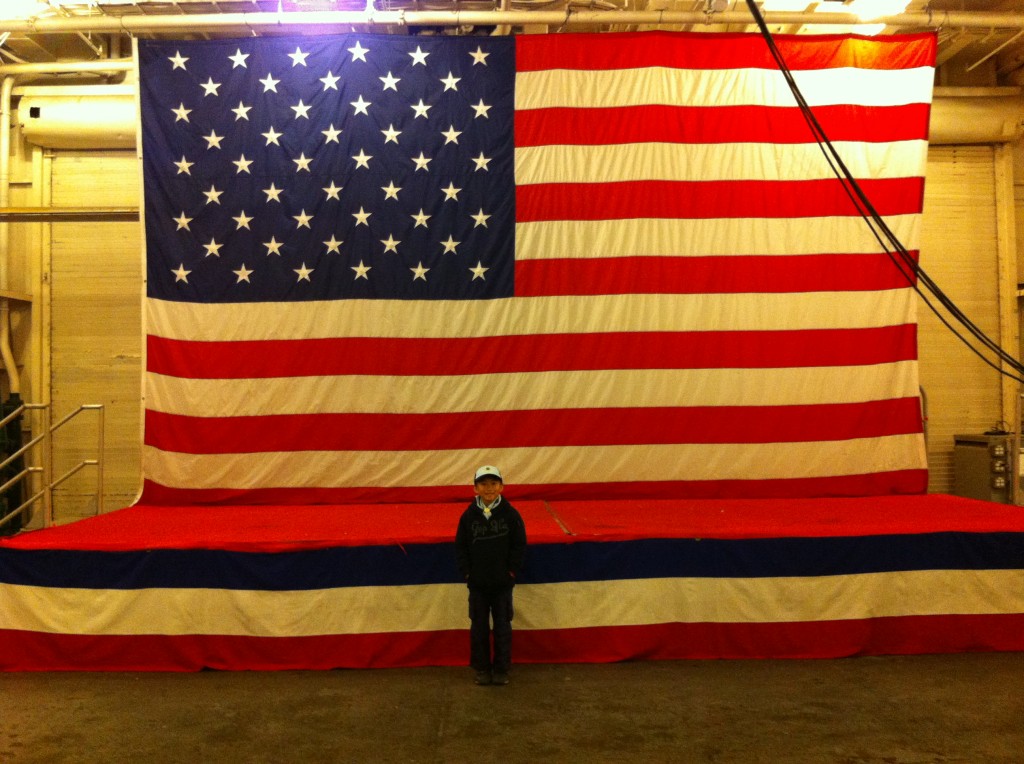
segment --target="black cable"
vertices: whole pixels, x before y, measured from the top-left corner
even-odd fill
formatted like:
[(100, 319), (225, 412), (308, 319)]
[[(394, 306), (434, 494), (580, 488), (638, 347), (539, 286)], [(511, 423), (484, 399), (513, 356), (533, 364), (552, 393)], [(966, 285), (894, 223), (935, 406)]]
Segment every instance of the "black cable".
[[(857, 211), (882, 249), (918, 295), (945, 326), (973, 352), (987, 364), (1000, 373), (1024, 384), (1024, 365), (992, 339), (966, 315), (926, 272), (904, 246), (875, 209), (833, 145), (802, 94), (754, 0), (747, 0), (747, 4), (776, 64), (786, 81), (824, 157)], [(948, 313), (981, 344), (1018, 374), (1011, 373), (990, 360), (946, 319), (921, 289), (922, 284)]]

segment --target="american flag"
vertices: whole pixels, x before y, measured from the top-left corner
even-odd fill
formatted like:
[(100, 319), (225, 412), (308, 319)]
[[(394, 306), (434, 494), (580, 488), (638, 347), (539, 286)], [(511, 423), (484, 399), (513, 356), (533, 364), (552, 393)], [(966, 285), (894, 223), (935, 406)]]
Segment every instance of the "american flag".
[[(751, 35), (641, 33), (496, 37), (363, 35), (139, 42), (147, 259), (144, 502), (325, 503), (463, 500), (476, 463), (499, 463), (518, 498), (631, 498), (813, 496), (923, 492), (926, 472), (916, 365), (915, 294), (869, 231), (821, 154), (763, 40)], [(926, 34), (871, 39), (846, 36), (780, 38), (779, 44), (807, 100), (874, 205), (915, 255), (919, 237), (936, 37)]]

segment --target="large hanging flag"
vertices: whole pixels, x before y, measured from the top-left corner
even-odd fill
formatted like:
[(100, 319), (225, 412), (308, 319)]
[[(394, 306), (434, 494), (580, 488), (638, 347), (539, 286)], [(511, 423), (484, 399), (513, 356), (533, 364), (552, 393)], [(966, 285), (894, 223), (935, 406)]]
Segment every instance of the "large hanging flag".
[[(147, 259), (144, 495), (148, 503), (329, 503), (464, 500), (476, 464), (499, 463), (519, 498), (628, 498), (818, 496), (924, 492), (927, 480), (916, 363), (915, 293), (871, 233), (823, 156), (760, 36), (641, 33), (504, 37), (332, 36), (139, 43)], [(778, 41), (801, 91), (876, 209), (915, 256), (919, 238), (936, 37), (926, 34), (878, 38), (789, 36)]]

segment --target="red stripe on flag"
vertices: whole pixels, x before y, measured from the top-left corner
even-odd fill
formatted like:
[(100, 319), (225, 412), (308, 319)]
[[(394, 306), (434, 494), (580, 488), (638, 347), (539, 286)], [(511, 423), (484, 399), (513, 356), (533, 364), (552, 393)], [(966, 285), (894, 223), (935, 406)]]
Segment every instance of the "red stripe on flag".
[[(831, 658), (864, 655), (923, 654), (1024, 650), (1024, 613), (997, 613), (883, 617), (852, 620), (796, 622), (688, 623), (525, 630), (516, 634), (516, 661), (523, 663), (593, 663), (632, 660), (791, 658)], [(105, 635), (60, 634), (2, 629), (0, 633), (0, 671), (165, 671), (236, 670), (305, 670), (464, 665), (466, 659), (465, 630), (262, 637), (222, 635)]]
[[(777, 65), (761, 36), (748, 34), (721, 34), (642, 32), (631, 34), (602, 35), (593, 34), (525, 35), (516, 38), (516, 70), (522, 72), (555, 69), (606, 70), (654, 67), (737, 70), (747, 68), (777, 70)], [(894, 70), (934, 66), (937, 43), (936, 33), (922, 33), (870, 38), (827, 36), (775, 35), (774, 39), (790, 69), (794, 71), (848, 67), (867, 69)]]
[[(225, 417), (193, 417), (146, 410), (145, 444), (168, 451), (201, 454), (252, 453), (294, 451), (406, 451), (616, 445), (699, 443), (703, 444), (795, 442), (863, 438), (919, 432), (921, 427), (920, 403), (915, 397), (858, 403), (760, 407), (744, 406), (729, 407), (564, 409), (396, 414), (338, 413)], [(413, 443), (408, 437), (409, 432), (421, 433)]]
[[(511, 501), (571, 499), (592, 495), (607, 499), (715, 499), (748, 498), (754, 493), (759, 498), (800, 498), (810, 496), (852, 497), (891, 494), (919, 494), (927, 491), (928, 475), (925, 469), (909, 469), (897, 471), (809, 478), (686, 481), (682, 480), (601, 482), (550, 484), (517, 484), (506, 491)], [(143, 503), (162, 505), (187, 504), (323, 504), (404, 503), (412, 495), (421, 501), (433, 503), (464, 502), (468, 493), (465, 485), (439, 486), (370, 486), (294, 488), (288, 487), (270, 487), (251, 489), (170, 487), (146, 478), (142, 498)]]
[[(588, 259), (560, 259), (522, 260), (516, 263), (516, 295), (523, 296), (618, 294), (793, 293), (801, 292), (868, 291), (906, 288), (916, 282), (914, 275), (902, 272), (888, 254), (830, 254), (822, 255), (676, 257), (653, 257), (647, 256)], [(910, 253), (916, 262), (918, 252)]]
[(591, 370), (596, 369), (744, 368), (774, 368), (877, 364), (916, 359), (916, 328), (915, 324), (862, 329), (686, 333), (662, 332), (490, 337), (453, 339), (347, 338), (221, 342), (179, 341), (151, 336), (147, 338), (147, 367), (150, 372), (185, 378), (226, 379), (343, 375), (448, 376), (463, 374)]
[[(566, 135), (572, 135), (572, 145), (601, 145), (648, 142), (717, 144), (724, 143), (770, 142), (776, 144), (812, 143), (814, 138), (802, 112), (798, 108), (757, 106), (730, 106), (696, 107), (661, 105), (647, 105), (623, 108), (548, 108), (517, 111), (515, 115), (515, 143), (517, 148), (566, 144)], [(841, 105), (816, 107), (813, 113), (831, 140), (873, 142), (920, 140), (928, 134), (930, 105), (925, 102), (898, 106), (876, 107)]]
[[(581, 220), (646, 219), (804, 218), (809, 217), (855, 216), (859, 213), (842, 183), (836, 178), (814, 180), (788, 181), (626, 181), (596, 184), (588, 183), (550, 183), (516, 186), (516, 217), (518, 222)], [(924, 177), (858, 180), (859, 185), (880, 215), (919, 214), (923, 195)]]

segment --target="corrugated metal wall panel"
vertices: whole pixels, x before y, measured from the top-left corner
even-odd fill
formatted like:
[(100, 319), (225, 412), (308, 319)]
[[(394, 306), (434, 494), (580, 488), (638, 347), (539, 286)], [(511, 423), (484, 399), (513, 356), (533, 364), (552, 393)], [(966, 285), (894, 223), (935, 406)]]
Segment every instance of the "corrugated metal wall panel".
[[(997, 280), (994, 152), (991, 146), (949, 147), (934, 147), (929, 150), (924, 211), (921, 265), (948, 295), (988, 336), (999, 339)], [(923, 303), (919, 305), (919, 350), (921, 383), (928, 395), (928, 445), (930, 474), (929, 491), (951, 493), (953, 485), (953, 440), (954, 434), (982, 432), (994, 426), (1001, 418), (999, 374), (971, 353), (934, 315)]]
[[(51, 240), (51, 391), (54, 415), (57, 419), (81, 404), (102, 403), (106, 405), (106, 449), (104, 501), (108, 510), (130, 505), (140, 486), (140, 405), (142, 342), (141, 337), (141, 253), (140, 226), (135, 222), (103, 222), (52, 223)], [(133, 152), (57, 152), (51, 163), (51, 205), (56, 206), (129, 206), (139, 204), (137, 160)], [(55, 438), (54, 472), (57, 476), (96, 453), (94, 417), (84, 413)], [(55, 491), (53, 512), (58, 523), (93, 513), (94, 471), (84, 470)]]

